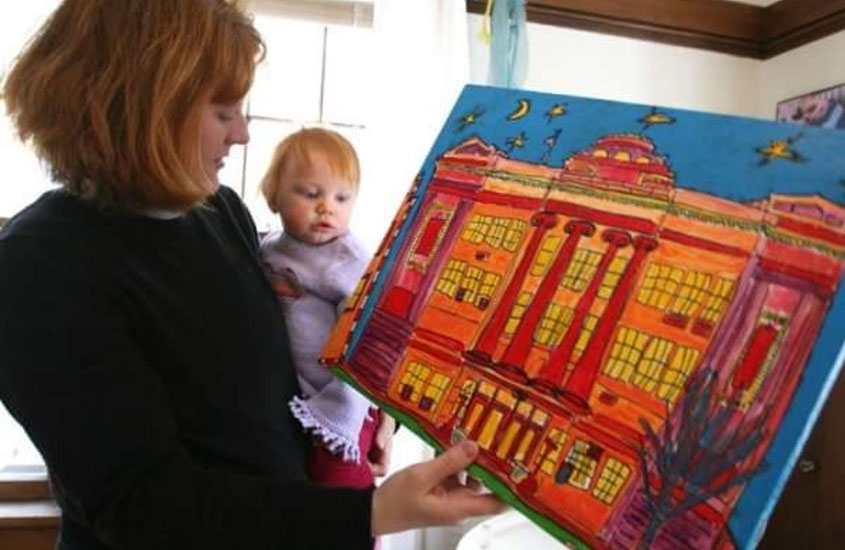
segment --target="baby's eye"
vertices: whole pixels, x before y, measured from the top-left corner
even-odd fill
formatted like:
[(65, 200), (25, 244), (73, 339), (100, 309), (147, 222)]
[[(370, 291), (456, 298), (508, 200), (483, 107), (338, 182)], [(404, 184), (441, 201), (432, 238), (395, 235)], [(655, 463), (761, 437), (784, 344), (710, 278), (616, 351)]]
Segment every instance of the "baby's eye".
[(318, 190), (312, 189), (300, 188), (296, 190), (299, 194), (310, 200), (314, 200), (319, 198), (320, 193)]
[(339, 203), (343, 203), (349, 200), (349, 195), (340, 194), (342, 195), (336, 195), (336, 199)]

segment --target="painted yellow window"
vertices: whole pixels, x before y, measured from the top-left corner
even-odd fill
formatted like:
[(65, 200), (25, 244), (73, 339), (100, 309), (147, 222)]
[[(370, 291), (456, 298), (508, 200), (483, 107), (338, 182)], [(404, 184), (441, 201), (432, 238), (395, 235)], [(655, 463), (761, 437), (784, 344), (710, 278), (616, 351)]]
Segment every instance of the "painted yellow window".
[(649, 342), (645, 350), (641, 359), (636, 368), (633, 379), (633, 384), (641, 388), (648, 393), (654, 392), (662, 376), (665, 367), (674, 346), (670, 341), (656, 337), (652, 337)]
[(468, 433), (473, 431), (485, 407), (485, 403), (477, 402), (473, 404), (469, 414), (469, 416), (465, 424), (466, 430)]
[[(456, 404), (455, 410), (453, 412), (453, 416), (457, 418), (463, 418), (469, 403), (474, 393), (477, 386), (477, 382), (471, 379), (467, 379), (462, 384), (460, 392), (460, 398)], [(457, 408), (459, 404), (460, 408)]]
[(435, 290), (448, 296), (453, 299), (457, 292), (460, 283), (467, 265), (466, 262), (455, 259), (450, 259), (447, 264), (436, 284)]
[(561, 238), (557, 236), (547, 236), (544, 240), (539, 251), (538, 251), (531, 269), (531, 275), (536, 276), (540, 276), (545, 273), (560, 244)]
[(510, 220), (501, 218), (493, 218), (491, 226), (484, 241), (493, 248), (501, 248)]
[(437, 372), (432, 377), (429, 383), (425, 388), (423, 394), (425, 399), (429, 399), (431, 404), (430, 409), (426, 407), (426, 410), (434, 410), (441, 399), (451, 379), (444, 374)]
[(575, 487), (586, 490), (589, 488), (596, 470), (597, 464), (597, 460), (591, 457), (591, 443), (581, 440), (576, 440), (566, 460), (572, 467), (572, 471), (569, 476), (568, 482)]
[(602, 149), (595, 149), (592, 154), (593, 157), (598, 158), (606, 158), (608, 157), (608, 153), (606, 150)]
[(499, 428), (499, 426), (504, 416), (502, 411), (498, 410), (492, 410), (488, 416), (486, 423), (482, 429), (481, 433), (478, 440), (478, 445), (485, 449), (489, 449), (496, 434)]
[(463, 239), (476, 244), (481, 243), (490, 226), (491, 218), (486, 216), (476, 214), (472, 216), (469, 222), (466, 226), (462, 234), (462, 239)]
[(571, 323), (574, 316), (574, 310), (551, 301), (547, 306), (540, 323), (535, 332), (534, 339), (537, 344), (553, 347), (557, 346), (561, 339), (565, 331)]
[(648, 339), (647, 334), (622, 326), (617, 333), (616, 339), (611, 349), (610, 357), (606, 363), (603, 372), (610, 377), (625, 382), (629, 382), (641, 358)]
[(597, 268), (602, 256), (600, 252), (584, 248), (577, 249), (561, 283), (563, 287), (579, 292), (583, 291), (588, 285), (595, 275)]
[(479, 383), (478, 389), (479, 393), (487, 397), (492, 398), (497, 388), (492, 384), (483, 381)]
[(521, 220), (511, 220), (502, 244), (503, 248), (513, 253), (518, 247), (523, 235), (527, 224)]
[(475, 302), (475, 305), (480, 308), (484, 308), (491, 300), (501, 279), (500, 275), (490, 272), (485, 272), (482, 279)]
[(533, 441), (545, 428), (551, 416), (543, 410), (535, 408), (533, 413), (530, 418), (530, 422), (534, 425), (535, 430), (527, 430), (519, 444), (518, 448), (514, 456), (515, 461), (525, 464), (528, 457), (526, 455)]
[(508, 425), (500, 443), (496, 453), (501, 459), (505, 459), (509, 450), (513, 444), (516, 437), (523, 425), (527, 422), (533, 407), (530, 403), (523, 401), (518, 403), (516, 409), (516, 413), (512, 418)]
[(718, 280), (715, 287), (706, 300), (704, 309), (700, 316), (701, 319), (715, 325), (721, 317), (732, 295), (734, 285), (734, 281), (723, 277)]
[(556, 468), (562, 452), (567, 436), (565, 433), (558, 429), (553, 428), (547, 437), (547, 440), (550, 445), (542, 459), (541, 467), (541, 471), (550, 476), (554, 476)]
[(593, 315), (586, 315), (583, 326), (576, 343), (573, 355), (573, 360), (577, 360), (583, 353), (589, 343), (598, 321), (598, 317)]
[(471, 303), (475, 302), (478, 290), (481, 284), (482, 277), (484, 272), (480, 269), (474, 266), (468, 265), (459, 284), (459, 300), (463, 302)]
[(411, 361), (401, 379), (400, 393), (406, 401), (417, 402), (420, 398), (423, 386), (431, 374), (431, 369), (419, 362)]
[(685, 275), (674, 302), (669, 309), (670, 312), (688, 317), (702, 306), (704, 301), (707, 296), (706, 291), (711, 283), (711, 276), (700, 272), (688, 271)]
[(612, 504), (614, 500), (629, 477), (632, 470), (627, 465), (613, 458), (609, 458), (605, 464), (600, 476), (593, 491), (593, 495), (599, 500), (607, 504)]
[(676, 400), (688, 377), (697, 365), (700, 356), (700, 352), (693, 348), (678, 346), (669, 364), (664, 371), (658, 392), (658, 397), (668, 402), (672, 403)]
[(638, 295), (638, 301), (644, 305), (666, 311), (674, 300), (684, 280), (684, 271), (667, 265), (659, 264), (651, 264), (648, 268)]
[(625, 151), (617, 151), (614, 155), (613, 157), (615, 160), (627, 162), (631, 160), (631, 156), (629, 152)]
[(619, 282), (628, 262), (628, 258), (620, 256), (616, 256), (610, 263), (607, 271), (598, 290), (598, 296), (603, 299), (609, 299)]
[(513, 307), (508, 321), (503, 332), (508, 335), (512, 335), (516, 330), (527, 308), (531, 301), (532, 294), (529, 292), (521, 292), (518, 297), (516, 302)]

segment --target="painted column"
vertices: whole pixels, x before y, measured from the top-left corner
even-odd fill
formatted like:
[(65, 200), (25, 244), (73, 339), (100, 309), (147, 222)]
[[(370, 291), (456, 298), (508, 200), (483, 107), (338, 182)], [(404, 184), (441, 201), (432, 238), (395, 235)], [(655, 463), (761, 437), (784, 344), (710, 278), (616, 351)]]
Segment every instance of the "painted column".
[(648, 253), (657, 248), (658, 242), (654, 238), (647, 236), (638, 236), (633, 240), (634, 253), (617, 287), (613, 293), (591, 339), (592, 345), (588, 346), (575, 368), (573, 373), (564, 386), (562, 398), (582, 411), (589, 411), (588, 400), (601, 365), (601, 360), (607, 347), (610, 343), (610, 337), (621, 316), (637, 276)]
[(597, 295), (603, 280), (612, 261), (616, 256), (619, 250), (630, 244), (631, 238), (626, 232), (614, 229), (609, 229), (602, 234), (602, 240), (608, 243), (608, 247), (598, 265), (594, 276), (575, 307), (573, 318), (563, 338), (549, 358), (547, 363), (541, 371), (538, 379), (533, 382), (541, 389), (551, 392), (559, 391), (563, 376), (582, 330), (584, 322)]
[(514, 272), (504, 293), (495, 310), (482, 330), (481, 334), (474, 348), (466, 353), (467, 357), (488, 365), (492, 363), (492, 356), (495, 350), (498, 340), (504, 329), (528, 271), (540, 246), (545, 233), (556, 225), (558, 216), (549, 212), (538, 212), (532, 218), (530, 224), (537, 228), (532, 234), (530, 242), (526, 247), (519, 264)]
[(533, 345), (533, 335), (548, 305), (553, 299), (559, 284), (574, 255), (577, 246), (582, 236), (590, 237), (595, 233), (595, 227), (591, 222), (583, 220), (574, 220), (567, 223), (565, 230), (569, 235), (554, 260), (520, 322), (498, 366), (502, 367), (506, 374), (517, 374), (524, 378), (524, 363)]

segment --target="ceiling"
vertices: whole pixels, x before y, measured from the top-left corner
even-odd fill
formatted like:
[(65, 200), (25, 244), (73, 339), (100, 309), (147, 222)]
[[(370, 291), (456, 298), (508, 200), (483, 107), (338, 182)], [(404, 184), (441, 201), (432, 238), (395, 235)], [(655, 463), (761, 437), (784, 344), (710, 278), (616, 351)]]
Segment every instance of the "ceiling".
[[(652, 41), (723, 52), (728, 54), (759, 59), (766, 59), (834, 33), (845, 30), (845, 0), (647, 0), (526, 0), (527, 18), (532, 22), (642, 39)], [(466, 0), (468, 11), (483, 14), (488, 0)]]
[(766, 7), (774, 4), (779, 0), (729, 0), (734, 2), (748, 4), (761, 7)]

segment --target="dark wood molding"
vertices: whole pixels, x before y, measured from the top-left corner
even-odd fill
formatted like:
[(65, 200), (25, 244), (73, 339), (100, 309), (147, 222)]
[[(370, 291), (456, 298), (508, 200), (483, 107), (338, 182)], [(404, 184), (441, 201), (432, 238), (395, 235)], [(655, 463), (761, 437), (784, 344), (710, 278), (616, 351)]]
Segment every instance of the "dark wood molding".
[(18, 501), (41, 500), (53, 498), (52, 497), (46, 472), (9, 472), (0, 470), (0, 503), (7, 501)]
[[(527, 19), (533, 22), (630, 37), (721, 52), (751, 58), (766, 59), (835, 32), (845, 29), (845, 0), (783, 0), (765, 8), (724, 0), (527, 0)], [(472, 13), (483, 13), (487, 0), (467, 0), (467, 10)]]
[(845, 29), (845, 0), (782, 0), (762, 10), (763, 34), (761, 41), (763, 59), (768, 58)]

